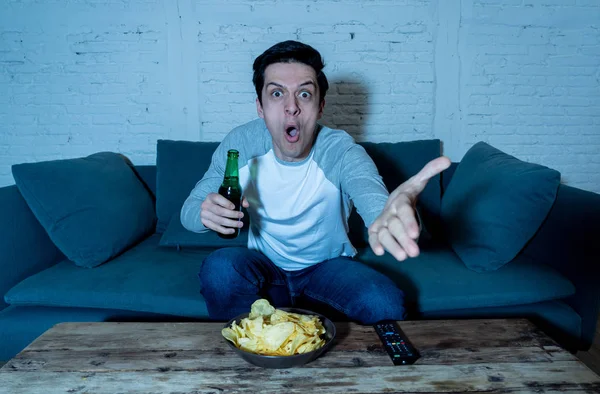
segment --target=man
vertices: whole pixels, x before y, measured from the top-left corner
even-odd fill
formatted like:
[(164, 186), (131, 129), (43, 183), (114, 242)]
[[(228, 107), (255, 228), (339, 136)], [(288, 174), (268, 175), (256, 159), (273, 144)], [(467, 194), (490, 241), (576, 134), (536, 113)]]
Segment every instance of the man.
[(417, 197), (429, 179), (449, 166), (449, 159), (442, 157), (431, 162), (418, 174), (400, 186), (390, 196), (371, 158), (346, 132), (317, 124), (323, 112), (328, 84), (321, 56), (313, 47), (294, 41), (285, 41), (271, 47), (255, 59), (253, 81), (257, 95), (256, 103), (259, 119), (235, 128), (223, 140), (214, 153), (210, 167), (192, 191), (182, 207), (181, 220), (184, 227), (193, 232), (214, 231), (226, 234), (234, 232), (233, 227), (241, 227), (243, 213), (233, 210), (234, 205), (216, 192), (222, 182), (228, 149), (239, 150), (240, 182), (245, 195), (242, 202), (250, 217), (248, 248), (220, 248), (205, 259), (198, 275), (211, 319), (227, 320), (248, 310), (255, 300), (266, 297), (276, 307), (303, 304), (325, 305), (364, 325), (387, 319), (404, 320), (403, 293), (389, 278), (352, 258), (357, 253), (347, 236), (347, 219), (354, 204), (369, 229), (369, 243), (375, 253), (380, 256), (387, 250), (400, 261), (420, 254), (416, 241), (420, 232), (414, 209)]

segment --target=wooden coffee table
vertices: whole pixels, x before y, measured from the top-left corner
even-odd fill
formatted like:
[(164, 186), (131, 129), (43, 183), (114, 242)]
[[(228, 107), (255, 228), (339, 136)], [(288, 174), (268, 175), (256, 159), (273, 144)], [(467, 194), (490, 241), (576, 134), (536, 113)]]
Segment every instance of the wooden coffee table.
[(337, 323), (338, 334), (334, 346), (320, 358), (300, 368), (286, 369), (263, 369), (247, 363), (234, 354), (221, 336), (222, 323), (64, 323), (51, 328), (0, 369), (0, 392), (16, 393), (196, 393), (244, 392), (277, 393), (302, 393), (327, 392), (331, 393), (430, 392), (600, 392), (600, 378), (573, 355), (564, 350), (526, 319), (494, 320), (411, 321), (399, 324), (423, 356), (412, 366), (393, 366), (372, 327), (346, 323)]

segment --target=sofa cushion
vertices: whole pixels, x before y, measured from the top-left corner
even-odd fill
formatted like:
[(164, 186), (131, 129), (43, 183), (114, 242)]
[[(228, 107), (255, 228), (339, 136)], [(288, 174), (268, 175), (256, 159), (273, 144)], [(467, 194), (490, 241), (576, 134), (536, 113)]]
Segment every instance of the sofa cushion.
[[(108, 308), (203, 318), (208, 316), (197, 275), (202, 261), (213, 249), (178, 250), (158, 247), (160, 235), (155, 234), (133, 249), (93, 270), (84, 270), (66, 261), (30, 277), (13, 287), (5, 296), (6, 302), (12, 305), (35, 305), (104, 308)], [(550, 267), (533, 263), (522, 256), (494, 272), (477, 273), (466, 268), (452, 250), (440, 247), (422, 250), (421, 256), (400, 263), (388, 254), (377, 256), (368, 248), (360, 249), (357, 258), (392, 278), (405, 293), (408, 308), (422, 312), (525, 304), (563, 298), (575, 293), (573, 284)]]
[(154, 228), (155, 215), (152, 198), (142, 183), (136, 176), (127, 160), (120, 154), (109, 152), (102, 152), (81, 158), (12, 165), (12, 172), (17, 186), (31, 210), (56, 246), (76, 265), (84, 267), (95, 267), (114, 257), (149, 234)]
[(497, 269), (513, 259), (537, 231), (546, 217), (555, 200), (560, 181), (560, 173), (547, 167), (522, 161), (499, 150), (483, 142), (479, 142), (469, 150), (459, 164), (442, 198), (441, 215), (447, 238), (455, 251), (468, 268), (480, 272)]
[[(160, 246), (169, 247), (185, 248), (206, 247), (225, 247), (242, 246), (244, 247), (248, 245), (248, 237), (249, 227), (246, 221), (244, 226), (240, 231), (239, 236), (233, 239), (223, 239), (214, 231), (210, 230), (200, 233), (195, 233), (184, 228), (181, 222), (179, 213), (175, 213), (172, 218), (165, 232), (163, 233), (159, 243)], [(245, 218), (249, 217), (246, 214)]]
[(117, 309), (202, 318), (206, 318), (208, 314), (203, 297), (200, 293), (200, 284), (197, 278), (197, 273), (203, 260), (211, 250), (181, 250), (162, 248), (158, 246), (160, 235), (155, 234), (116, 258), (92, 270), (81, 269), (68, 261), (64, 261), (24, 280), (12, 288), (5, 296), (6, 302), (12, 305), (36, 305)]
[(217, 142), (201, 142), (158, 140), (157, 145), (156, 174), (156, 213), (157, 217), (156, 232), (163, 233), (166, 229), (174, 214), (179, 213), (184, 202), (197, 182), (201, 179), (211, 163), (212, 155), (218, 144)]
[(377, 257), (370, 248), (361, 249), (357, 258), (393, 279), (405, 293), (407, 308), (421, 312), (503, 306), (526, 304), (562, 298), (574, 294), (575, 288), (571, 282), (549, 266), (534, 263), (523, 257), (518, 258), (498, 270), (491, 272), (478, 273), (468, 269), (450, 248), (438, 246), (423, 249), (418, 257), (399, 262), (389, 253)]

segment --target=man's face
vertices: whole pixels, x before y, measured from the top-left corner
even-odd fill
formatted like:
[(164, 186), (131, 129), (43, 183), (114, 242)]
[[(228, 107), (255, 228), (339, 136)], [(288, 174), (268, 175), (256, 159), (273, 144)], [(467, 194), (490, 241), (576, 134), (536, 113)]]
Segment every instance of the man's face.
[(257, 97), (256, 103), (258, 115), (265, 120), (266, 125), (272, 137), (275, 154), (280, 159), (286, 161), (300, 161), (308, 156), (313, 144), (316, 130), (317, 120), (321, 118), (324, 104), (319, 102), (319, 90), (314, 69), (307, 65), (300, 63), (273, 63), (266, 68), (264, 74), (264, 85), (262, 91), (262, 106)]

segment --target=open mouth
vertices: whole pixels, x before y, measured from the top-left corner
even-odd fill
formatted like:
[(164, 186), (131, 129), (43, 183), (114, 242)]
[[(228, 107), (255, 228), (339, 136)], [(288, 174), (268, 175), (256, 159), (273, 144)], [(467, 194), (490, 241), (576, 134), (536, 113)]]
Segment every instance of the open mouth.
[(294, 143), (298, 141), (299, 139), (299, 130), (298, 130), (296, 125), (288, 125), (285, 129), (286, 135), (285, 133), (286, 140), (290, 143)]
[(296, 127), (294, 126), (288, 126), (286, 129), (286, 133), (291, 137), (295, 137), (298, 133), (298, 131)]

